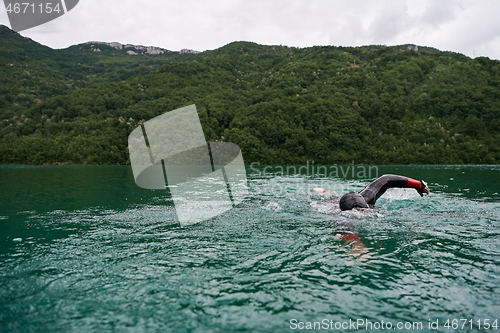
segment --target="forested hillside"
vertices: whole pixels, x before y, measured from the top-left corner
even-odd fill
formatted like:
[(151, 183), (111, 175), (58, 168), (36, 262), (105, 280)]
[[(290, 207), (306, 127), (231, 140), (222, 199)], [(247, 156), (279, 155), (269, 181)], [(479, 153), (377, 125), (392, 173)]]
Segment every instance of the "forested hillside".
[(364, 163), (387, 164), (429, 163), (500, 163), (500, 61), (483, 58), (472, 59), (460, 54), (407, 45), (391, 47), (380, 46), (348, 47), (320, 46), (300, 49), (283, 46), (265, 46), (247, 42), (235, 42), (212, 51), (187, 55), (172, 52), (162, 55), (131, 55), (92, 52), (77, 46), (64, 50), (52, 50), (25, 38), (0, 26), (0, 162), (41, 164), (62, 162), (82, 164), (128, 164), (127, 138), (130, 132), (141, 123), (167, 111), (192, 104), (197, 105), (207, 141), (229, 141), (241, 146), (246, 163), (277, 164), (304, 164), (308, 161), (318, 164)]

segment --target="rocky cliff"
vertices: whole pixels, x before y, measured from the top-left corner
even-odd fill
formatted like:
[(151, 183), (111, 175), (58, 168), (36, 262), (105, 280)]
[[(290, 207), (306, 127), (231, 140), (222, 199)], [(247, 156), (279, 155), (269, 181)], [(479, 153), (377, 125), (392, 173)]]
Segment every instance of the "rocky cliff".
[[(90, 41), (84, 44), (90, 44), (90, 50), (97, 52), (101, 52), (102, 47), (98, 46), (105, 45), (111, 47), (118, 50), (124, 50), (127, 54), (132, 55), (147, 54), (154, 55), (158, 55), (170, 52), (172, 51), (158, 47), (152, 46), (147, 46), (128, 44), (122, 44), (118, 42), (109, 42)], [(195, 54), (199, 53), (198, 51), (187, 49), (181, 49), (180, 54), (190, 53)]]

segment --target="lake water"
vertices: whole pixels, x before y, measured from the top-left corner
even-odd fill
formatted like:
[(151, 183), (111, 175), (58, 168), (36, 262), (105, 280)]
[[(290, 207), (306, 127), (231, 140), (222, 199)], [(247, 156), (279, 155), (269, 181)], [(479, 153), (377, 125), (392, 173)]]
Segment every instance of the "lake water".
[[(377, 331), (400, 328), (420, 332), (477, 332), (489, 325), (489, 331), (500, 331), (500, 166), (378, 166), (363, 174), (361, 166), (330, 166), (326, 175), (317, 170), (254, 166), (247, 168), (250, 194), (238, 207), (207, 221), (180, 228), (172, 202), (161, 190), (144, 190), (135, 185), (130, 167), (60, 166), (0, 166), (0, 332), (279, 332), (308, 331), (315, 326), (323, 331)], [(376, 204), (380, 207), (370, 212), (340, 212), (329, 195), (312, 194), (311, 188), (322, 187), (339, 194), (361, 189), (377, 176), (392, 172), (429, 182), (431, 194), (422, 198), (412, 189), (390, 189)], [(348, 243), (339, 239), (339, 230), (350, 227), (362, 242)]]

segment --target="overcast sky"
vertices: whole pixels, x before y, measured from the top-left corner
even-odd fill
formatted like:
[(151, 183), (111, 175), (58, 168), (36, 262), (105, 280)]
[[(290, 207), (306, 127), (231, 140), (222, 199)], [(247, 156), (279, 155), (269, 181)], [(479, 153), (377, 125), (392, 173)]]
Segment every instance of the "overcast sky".
[[(21, 34), (52, 48), (63, 48), (88, 41), (118, 42), (160, 47), (176, 51), (185, 48), (200, 50), (215, 49), (234, 41), (252, 41), (260, 44), (305, 47), (316, 45), (357, 46), (375, 44), (383, 45), (414, 44), (434, 47), (442, 50), (459, 52), (471, 57), (484, 56), (500, 60), (500, 0), (276, 0), (124, 0), (80, 0), (77, 6), (65, 15), (43, 25), (22, 31)], [(0, 23), (10, 27), (6, 10), (3, 6), (0, 11)]]

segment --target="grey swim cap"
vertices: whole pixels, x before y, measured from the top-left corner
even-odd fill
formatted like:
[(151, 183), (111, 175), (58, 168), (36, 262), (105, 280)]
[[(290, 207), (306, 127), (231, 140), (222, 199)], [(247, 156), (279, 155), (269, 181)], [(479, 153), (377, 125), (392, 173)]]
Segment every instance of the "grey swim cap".
[(355, 192), (350, 192), (342, 196), (339, 203), (340, 209), (343, 211), (347, 210), (351, 210), (356, 207), (363, 208), (369, 208), (368, 204), (367, 204), (365, 199), (359, 194)]

